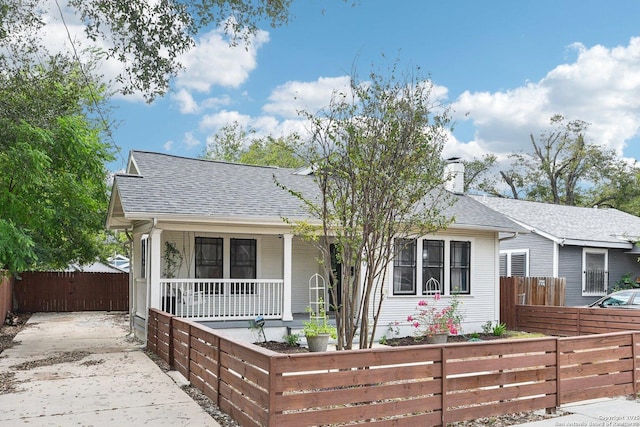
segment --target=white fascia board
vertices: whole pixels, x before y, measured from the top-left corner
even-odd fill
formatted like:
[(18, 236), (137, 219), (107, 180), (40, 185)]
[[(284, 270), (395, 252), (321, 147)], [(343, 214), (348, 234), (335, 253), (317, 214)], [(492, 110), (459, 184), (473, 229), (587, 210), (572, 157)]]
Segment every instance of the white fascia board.
[[(281, 218), (267, 217), (262, 218), (248, 217), (199, 216), (181, 215), (177, 215), (162, 213), (155, 214), (145, 213), (133, 213), (125, 214), (125, 218), (132, 222), (135, 221), (148, 221), (156, 218), (159, 222), (170, 223), (193, 224), (228, 225), (243, 225), (263, 227), (285, 227), (289, 228), (290, 224), (286, 222)], [(305, 220), (314, 225), (321, 225), (321, 222), (317, 220), (309, 220), (305, 218), (289, 218), (293, 222)]]
[(524, 228), (518, 229), (504, 227), (488, 226), (478, 225), (458, 224), (454, 223), (447, 228), (449, 229), (457, 230), (474, 231), (489, 231), (493, 232), (516, 233), (529, 233), (528, 229)]
[(586, 247), (605, 248), (626, 249), (630, 250), (633, 246), (630, 242), (625, 242), (595, 241), (590, 240), (568, 239), (564, 239), (561, 243), (561, 245), (568, 245)]

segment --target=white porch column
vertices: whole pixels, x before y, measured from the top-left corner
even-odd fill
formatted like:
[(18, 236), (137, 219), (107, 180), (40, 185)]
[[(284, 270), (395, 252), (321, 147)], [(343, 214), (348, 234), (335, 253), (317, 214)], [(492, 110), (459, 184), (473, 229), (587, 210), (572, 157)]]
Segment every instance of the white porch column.
[(283, 251), (284, 252), (283, 273), (284, 286), (283, 293), (283, 301), (282, 320), (286, 321), (293, 320), (291, 302), (292, 304), (292, 234), (283, 234), (283, 240), (284, 244)]
[(149, 235), (149, 255), (148, 259), (150, 264), (149, 268), (150, 294), (150, 308), (162, 309), (161, 300), (160, 284), (161, 274), (161, 238), (162, 230), (154, 228)]

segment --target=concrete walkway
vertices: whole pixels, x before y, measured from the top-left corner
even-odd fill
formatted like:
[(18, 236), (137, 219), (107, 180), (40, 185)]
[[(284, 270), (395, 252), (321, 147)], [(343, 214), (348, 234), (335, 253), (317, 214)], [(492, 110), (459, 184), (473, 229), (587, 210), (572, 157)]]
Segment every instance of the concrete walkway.
[(140, 349), (140, 343), (128, 337), (128, 321), (123, 313), (83, 312), (78, 313), (39, 313), (32, 316), (27, 325), (14, 339), (18, 344), (0, 354), (0, 379), (3, 389), (12, 388), (8, 393), (0, 394), (0, 426), (137, 426), (142, 425), (165, 426), (220, 426)]
[(574, 403), (565, 405), (558, 409), (558, 416), (550, 419), (522, 424), (518, 427), (528, 426), (529, 427), (594, 427), (598, 426), (603, 427), (640, 427), (640, 400), (630, 400), (625, 397), (618, 397), (616, 398), (606, 398)]

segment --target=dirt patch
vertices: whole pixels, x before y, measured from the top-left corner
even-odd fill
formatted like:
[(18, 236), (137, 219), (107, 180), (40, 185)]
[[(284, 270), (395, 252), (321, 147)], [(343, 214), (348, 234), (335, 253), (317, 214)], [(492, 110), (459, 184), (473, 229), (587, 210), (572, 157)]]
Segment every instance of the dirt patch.
[(300, 346), (299, 344), (294, 345), (290, 345), (286, 342), (272, 341), (268, 341), (264, 342), (256, 342), (252, 344), (277, 352), (290, 354), (293, 353), (304, 353), (309, 352), (308, 348)]
[(18, 370), (30, 370), (38, 367), (55, 365), (57, 364), (75, 362), (81, 360), (92, 353), (85, 351), (72, 351), (70, 352), (64, 352), (57, 355), (42, 359), (24, 362), (19, 364), (10, 366), (11, 369)]
[(2, 372), (0, 375), (0, 395), (5, 394), (16, 393), (18, 390), (16, 386), (22, 382), (15, 379), (15, 372)]
[(0, 328), (0, 354), (6, 349), (10, 348), (20, 343), (19, 341), (14, 341), (14, 337), (23, 329), (27, 326), (26, 323), (32, 315), (31, 313), (23, 313), (19, 314), (9, 313), (6, 318), (10, 320), (11, 325), (6, 323), (6, 320)]

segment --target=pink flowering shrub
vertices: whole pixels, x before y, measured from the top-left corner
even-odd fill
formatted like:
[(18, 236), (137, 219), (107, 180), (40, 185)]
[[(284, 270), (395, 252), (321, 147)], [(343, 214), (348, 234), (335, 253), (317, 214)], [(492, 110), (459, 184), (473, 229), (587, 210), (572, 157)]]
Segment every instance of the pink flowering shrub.
[(461, 329), (461, 324), (463, 317), (459, 311), (459, 307), (461, 303), (455, 295), (451, 297), (450, 304), (442, 308), (437, 308), (435, 303), (441, 300), (440, 294), (435, 294), (431, 304), (427, 301), (423, 300), (419, 301), (416, 313), (408, 316), (407, 320), (416, 330), (415, 336), (422, 337), (442, 333), (447, 333), (451, 335), (457, 335)]

